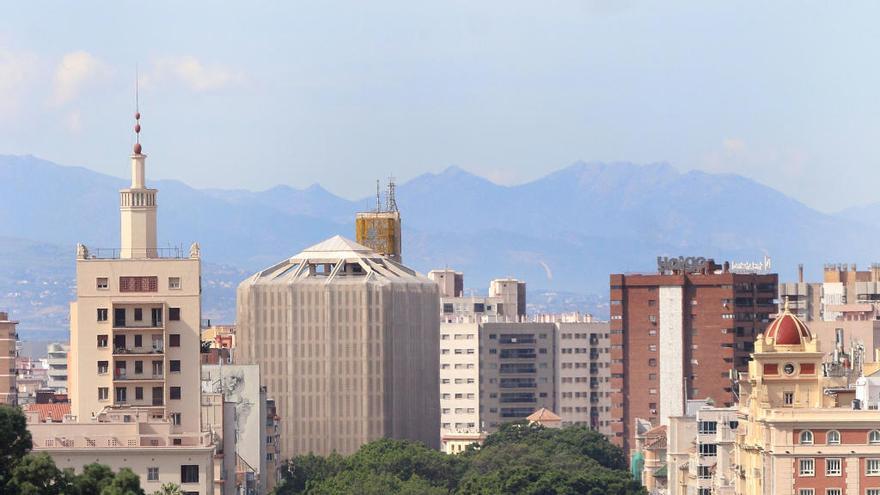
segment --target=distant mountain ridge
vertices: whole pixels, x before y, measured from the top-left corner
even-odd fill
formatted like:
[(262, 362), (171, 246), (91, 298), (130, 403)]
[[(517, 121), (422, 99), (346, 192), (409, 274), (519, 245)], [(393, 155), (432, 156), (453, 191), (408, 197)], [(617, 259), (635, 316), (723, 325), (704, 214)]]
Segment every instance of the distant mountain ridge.
[[(682, 173), (667, 164), (595, 163), (578, 162), (539, 179), (515, 186), (502, 186), (453, 166), (439, 173), (426, 173), (398, 186), (398, 200), (404, 224), (404, 262), (423, 272), (446, 265), (465, 272), (466, 287), (484, 288), (492, 277), (511, 276), (525, 279), (531, 287), (585, 294), (606, 294), (609, 272), (653, 271), (657, 255), (693, 255), (735, 260), (758, 260), (767, 252), (783, 275), (792, 276), (798, 262), (806, 263), (808, 275), (818, 276), (823, 262), (841, 259), (871, 261), (877, 234), (857, 218), (820, 213), (773, 189), (737, 175), (694, 171)], [(199, 241), (206, 262), (231, 267), (244, 273), (256, 271), (336, 233), (354, 238), (354, 214), (375, 204), (372, 196), (355, 202), (336, 196), (317, 184), (301, 189), (280, 185), (263, 191), (196, 189), (176, 180), (148, 181), (159, 190), (159, 245), (183, 245)], [(0, 156), (0, 224), (5, 235), (60, 247), (72, 269), (74, 245), (79, 241), (93, 247), (118, 246), (118, 191), (129, 181), (78, 167), (61, 166), (32, 156)]]

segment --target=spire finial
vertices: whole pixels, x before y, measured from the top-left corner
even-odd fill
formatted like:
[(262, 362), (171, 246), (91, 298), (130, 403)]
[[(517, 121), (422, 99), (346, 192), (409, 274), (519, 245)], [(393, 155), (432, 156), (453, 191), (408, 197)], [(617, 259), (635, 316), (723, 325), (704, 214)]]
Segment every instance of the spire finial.
[(137, 66), (136, 67), (136, 110), (135, 115), (136, 122), (134, 128), (136, 135), (136, 143), (134, 146), (134, 153), (138, 155), (142, 154), (142, 147), (139, 141), (139, 134), (141, 130), (139, 121), (140, 117), (139, 108), (139, 76)]

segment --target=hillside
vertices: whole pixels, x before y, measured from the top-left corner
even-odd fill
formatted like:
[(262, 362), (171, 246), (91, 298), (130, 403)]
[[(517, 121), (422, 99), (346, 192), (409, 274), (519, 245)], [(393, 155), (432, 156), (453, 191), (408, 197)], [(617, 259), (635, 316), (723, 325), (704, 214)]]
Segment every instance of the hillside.
[[(609, 272), (652, 271), (657, 255), (698, 255), (723, 259), (752, 260), (769, 254), (783, 277), (791, 277), (798, 262), (806, 263), (808, 276), (817, 276), (824, 261), (871, 261), (877, 234), (854, 218), (820, 213), (766, 186), (737, 175), (678, 171), (666, 164), (577, 163), (532, 182), (504, 187), (455, 167), (421, 176), (398, 186), (398, 200), (404, 223), (404, 262), (423, 272), (445, 265), (466, 272), (466, 286), (483, 291), (491, 277), (510, 276), (525, 279), (531, 288), (583, 296), (606, 294)], [(0, 156), (0, 221), (5, 237), (0, 239), (0, 307), (11, 307), (27, 329), (66, 327), (66, 307), (72, 293), (74, 245), (80, 241), (94, 248), (118, 245), (117, 191), (128, 181), (79, 167), (61, 166), (32, 156)], [(198, 239), (205, 261), (205, 316), (228, 321), (233, 317), (234, 286), (246, 275), (336, 233), (353, 236), (353, 214), (374, 204), (371, 196), (355, 202), (334, 195), (317, 184), (301, 190), (283, 185), (264, 191), (196, 189), (177, 181), (151, 181), (159, 191), (160, 246), (185, 246)], [(128, 173), (123, 164), (118, 175)]]

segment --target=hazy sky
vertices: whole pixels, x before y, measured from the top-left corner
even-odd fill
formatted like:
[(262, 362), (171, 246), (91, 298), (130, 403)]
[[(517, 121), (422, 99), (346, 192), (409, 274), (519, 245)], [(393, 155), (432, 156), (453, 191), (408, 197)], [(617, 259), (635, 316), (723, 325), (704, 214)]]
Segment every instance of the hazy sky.
[(507, 185), (530, 180), (579, 160), (668, 162), (680, 169), (737, 172), (777, 188), (826, 212), (878, 200), (880, 113), (880, 2), (805, 2), (470, 1), (410, 2), (242, 2), (235, 9), (216, 2), (8, 2), (0, 16), (0, 153), (31, 154), (120, 176), (127, 175), (133, 120), (135, 66), (141, 69), (142, 140), (152, 178), (177, 178), (195, 186), (259, 189), (282, 183), (300, 187), (319, 182), (337, 194), (353, 198), (371, 194), (375, 178), (393, 173), (401, 180), (454, 164)]

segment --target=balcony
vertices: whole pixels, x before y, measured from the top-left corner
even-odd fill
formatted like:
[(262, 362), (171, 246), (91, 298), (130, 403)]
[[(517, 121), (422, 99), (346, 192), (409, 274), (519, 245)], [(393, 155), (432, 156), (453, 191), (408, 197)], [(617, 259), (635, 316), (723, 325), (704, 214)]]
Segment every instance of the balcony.
[(181, 247), (134, 249), (129, 249), (123, 250), (119, 248), (90, 248), (80, 245), (81, 249), (77, 250), (77, 259), (119, 259), (123, 258), (132, 259), (183, 259), (198, 258), (198, 251), (193, 251), (192, 247), (188, 250)]
[(159, 346), (157, 347), (138, 347), (126, 348), (118, 347), (113, 350), (113, 357), (140, 356), (160, 356), (164, 354), (164, 347)]
[(127, 381), (131, 382), (142, 381), (164, 381), (164, 374), (160, 373), (156, 374), (156, 373), (137, 374), (137, 373), (130, 374), (126, 373), (121, 373), (117, 370), (114, 374), (113, 381)]
[(164, 322), (160, 320), (153, 322), (144, 322), (120, 320), (114, 320), (113, 325), (113, 330), (118, 330), (122, 331), (129, 330), (164, 330)]

